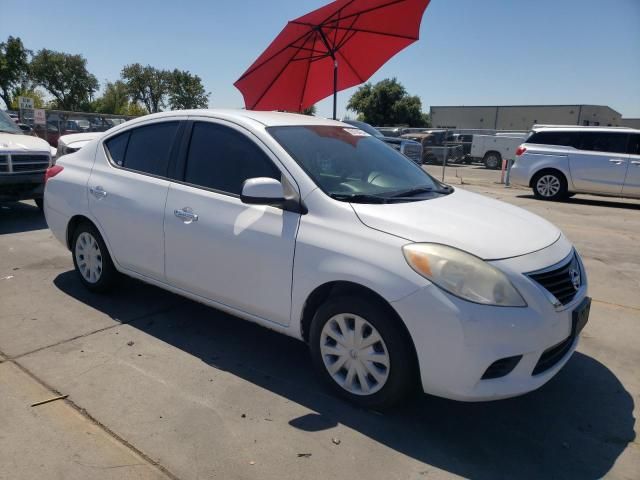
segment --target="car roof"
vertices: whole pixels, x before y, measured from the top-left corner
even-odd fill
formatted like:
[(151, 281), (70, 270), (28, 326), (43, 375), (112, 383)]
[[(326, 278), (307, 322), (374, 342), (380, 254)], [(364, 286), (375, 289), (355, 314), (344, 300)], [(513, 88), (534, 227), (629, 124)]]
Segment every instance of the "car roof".
[(320, 117), (299, 114), (270, 111), (256, 111), (237, 109), (197, 109), (193, 110), (176, 110), (147, 115), (128, 122), (127, 125), (156, 118), (160, 118), (178, 116), (197, 116), (223, 119), (245, 123), (252, 120), (261, 124), (267, 127), (276, 126), (307, 125), (347, 126), (341, 122)]
[(595, 126), (534, 126), (531, 131), (538, 132), (560, 131), (567, 132), (611, 132), (634, 133), (640, 132), (640, 130), (629, 127), (617, 127)]

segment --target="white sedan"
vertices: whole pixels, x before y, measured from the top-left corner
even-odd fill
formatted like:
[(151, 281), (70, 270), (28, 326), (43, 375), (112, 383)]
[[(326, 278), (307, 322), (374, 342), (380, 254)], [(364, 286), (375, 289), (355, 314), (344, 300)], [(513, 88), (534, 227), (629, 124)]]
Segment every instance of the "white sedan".
[(318, 373), (338, 394), (367, 407), (388, 407), (405, 397), (418, 383), (428, 393), (464, 401), (490, 400), (519, 395), (537, 388), (554, 376), (570, 358), (589, 313), (586, 275), (580, 257), (565, 236), (552, 224), (522, 209), (440, 183), (402, 155), (349, 124), (306, 116), (269, 112), (196, 110), (153, 114), (116, 127), (75, 153), (66, 155), (47, 171), (45, 214), (51, 231), (72, 253), (79, 280), (91, 291), (104, 291), (117, 284), (117, 275), (125, 274), (307, 342)]

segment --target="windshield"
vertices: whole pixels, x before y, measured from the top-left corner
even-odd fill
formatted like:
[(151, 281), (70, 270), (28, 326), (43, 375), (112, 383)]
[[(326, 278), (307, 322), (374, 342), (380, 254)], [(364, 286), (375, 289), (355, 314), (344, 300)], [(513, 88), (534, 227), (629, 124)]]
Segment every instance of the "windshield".
[(343, 122), (352, 125), (360, 129), (373, 136), (378, 137), (385, 137), (382, 133), (372, 126), (370, 124), (358, 121), (351, 120), (347, 120)]
[(0, 111), (0, 131), (9, 133), (22, 134), (22, 132), (15, 122), (4, 111)]
[(359, 129), (335, 126), (293, 126), (271, 127), (266, 129), (305, 170), (319, 187), (330, 196), (339, 200), (367, 203), (386, 203), (392, 201), (404, 201), (423, 200), (427, 197), (449, 193), (451, 189), (435, 180), (413, 162), (392, 148)]

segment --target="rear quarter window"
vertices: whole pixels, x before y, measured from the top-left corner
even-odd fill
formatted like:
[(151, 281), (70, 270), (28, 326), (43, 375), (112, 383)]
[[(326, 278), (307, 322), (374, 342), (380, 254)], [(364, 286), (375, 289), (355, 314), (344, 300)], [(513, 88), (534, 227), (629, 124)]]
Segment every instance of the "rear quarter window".
[(526, 143), (532, 144), (545, 145), (562, 146), (578, 148), (580, 132), (562, 131), (545, 131), (543, 132), (537, 132), (527, 139)]

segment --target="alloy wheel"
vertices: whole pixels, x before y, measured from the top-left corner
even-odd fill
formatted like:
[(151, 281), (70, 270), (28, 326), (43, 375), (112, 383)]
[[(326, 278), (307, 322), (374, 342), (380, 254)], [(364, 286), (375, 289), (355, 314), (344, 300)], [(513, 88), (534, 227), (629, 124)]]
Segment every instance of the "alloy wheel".
[(559, 179), (553, 175), (542, 175), (538, 180), (536, 184), (536, 188), (540, 195), (544, 197), (552, 197), (558, 194), (561, 188), (561, 184)]
[(389, 378), (390, 364), (390, 358), (388, 350), (379, 332), (366, 320), (358, 315), (350, 314), (339, 314), (332, 317), (325, 323), (320, 336), (320, 351), (326, 370), (335, 382), (348, 392), (355, 395), (371, 395), (383, 388)]
[(82, 232), (78, 237), (75, 246), (75, 256), (78, 269), (85, 280), (90, 283), (97, 283), (100, 279), (103, 271), (102, 254), (98, 243), (94, 236), (88, 232)]

